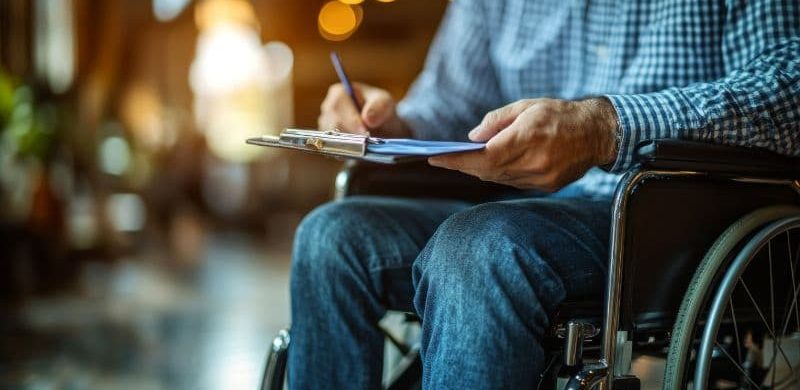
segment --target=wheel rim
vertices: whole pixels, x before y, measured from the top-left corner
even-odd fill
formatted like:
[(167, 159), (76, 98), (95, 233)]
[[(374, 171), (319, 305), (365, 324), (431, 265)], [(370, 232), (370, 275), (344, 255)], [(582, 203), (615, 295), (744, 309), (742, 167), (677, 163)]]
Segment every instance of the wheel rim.
[[(719, 283), (719, 287), (713, 297), (698, 349), (694, 379), (694, 389), (707, 389), (709, 382), (712, 363), (716, 351), (731, 363), (741, 375), (741, 384), (761, 388), (762, 383), (769, 379), (769, 388), (775, 388), (776, 384), (796, 381), (797, 377), (792, 363), (781, 345), (789, 329), (800, 333), (800, 303), (798, 299), (800, 292), (800, 279), (797, 275), (800, 255), (800, 217), (793, 217), (774, 222), (758, 232), (742, 248), (738, 255), (734, 258), (725, 274)], [(749, 370), (744, 367), (749, 360), (743, 360), (741, 355), (743, 338), (736, 316), (736, 311), (733, 299), (735, 291), (744, 291), (761, 324), (765, 328), (773, 343), (772, 355), (766, 370), (771, 374), (771, 378), (753, 378)], [(769, 308), (762, 308), (755, 297), (746, 277), (750, 265), (757, 256), (765, 256), (768, 262), (769, 288)], [(733, 326), (737, 356), (732, 356), (719, 341), (719, 328), (727, 314), (731, 314), (728, 320)], [(776, 322), (775, 291), (776, 278), (790, 287), (780, 320)], [(785, 247), (786, 262), (774, 258), (773, 246), (783, 239)], [(780, 363), (787, 365), (791, 375), (787, 378), (775, 378)], [(776, 270), (782, 263), (789, 275), (776, 276)]]

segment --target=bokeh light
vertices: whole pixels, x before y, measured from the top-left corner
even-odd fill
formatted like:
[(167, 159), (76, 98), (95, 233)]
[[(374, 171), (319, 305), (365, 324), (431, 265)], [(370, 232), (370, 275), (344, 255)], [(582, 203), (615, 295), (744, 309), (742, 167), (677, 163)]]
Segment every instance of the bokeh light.
[(106, 213), (109, 219), (111, 225), (117, 232), (132, 232), (139, 231), (145, 226), (146, 218), (146, 206), (141, 198), (138, 194), (130, 193), (122, 193), (110, 195), (106, 202)]
[(263, 148), (255, 148), (243, 142), (247, 138), (276, 133), (293, 123), (292, 82), (293, 53), (288, 46), (279, 42), (272, 42), (263, 47), (253, 7), (249, 2), (240, 0), (203, 0), (203, 9), (196, 12), (196, 21), (201, 32), (198, 38), (195, 58), (190, 68), (190, 86), (195, 95), (194, 113), (197, 126), (204, 134), (210, 151), (227, 162), (246, 163), (272, 151)]
[(125, 139), (119, 136), (110, 136), (103, 140), (99, 149), (100, 167), (105, 172), (114, 175), (121, 175), (127, 171), (130, 165), (131, 155), (128, 143)]
[(153, 0), (153, 12), (157, 20), (164, 22), (169, 21), (177, 17), (189, 4), (191, 0)]
[(339, 1), (330, 1), (323, 6), (319, 13), (318, 20), (318, 25), (321, 35), (326, 39), (334, 41), (338, 41), (345, 40), (356, 31), (363, 17), (363, 9), (358, 5), (352, 5)]
[(71, 86), (74, 80), (76, 70), (75, 57), (76, 52), (74, 35), (73, 14), (73, 5), (71, 0), (39, 0), (35, 2), (36, 23), (34, 32), (37, 42), (35, 56), (37, 72), (47, 81), (51, 90), (56, 93), (66, 92)]
[(225, 24), (244, 25), (259, 29), (259, 24), (254, 12), (252, 4), (246, 0), (204, 0), (199, 2), (195, 9), (195, 20), (196, 24), (200, 30), (205, 30), (214, 28), (219, 24)]
[(342, 3), (350, 5), (355, 5), (360, 4), (364, 2), (364, 0), (338, 0)]

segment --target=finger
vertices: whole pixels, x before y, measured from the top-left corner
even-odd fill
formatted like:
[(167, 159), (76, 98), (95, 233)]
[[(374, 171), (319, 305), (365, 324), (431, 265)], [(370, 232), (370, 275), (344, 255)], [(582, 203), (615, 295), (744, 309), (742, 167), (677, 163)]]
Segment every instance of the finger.
[(369, 135), (369, 132), (365, 130), (358, 120), (359, 119), (348, 121), (336, 114), (323, 114), (318, 119), (318, 130), (335, 130), (347, 133), (359, 134), (364, 135)]
[(516, 117), (516, 118), (511, 124), (498, 134), (490, 139), (486, 144), (486, 150), (490, 152), (498, 155), (497, 163), (500, 165), (506, 165), (521, 158), (526, 154), (537, 153), (538, 144), (535, 139), (532, 133), (535, 129), (530, 128), (532, 111), (524, 111)]
[[(346, 132), (357, 133), (367, 133), (368, 131), (361, 120), (360, 114), (343, 86), (339, 83), (331, 86), (326, 97), (321, 106), (322, 116), (327, 115), (334, 119), (330, 121), (335, 124), (338, 129)], [(323, 123), (323, 125), (329, 125), (332, 123)]]
[(383, 90), (376, 88), (362, 87), (363, 94), (365, 103), (361, 113), (361, 119), (368, 128), (376, 128), (382, 126), (392, 115), (394, 111), (394, 102), (390, 94)]
[(530, 104), (528, 101), (518, 101), (487, 113), (479, 125), (469, 132), (469, 139), (475, 142), (485, 142), (490, 139), (513, 122), (519, 114), (523, 112)]
[(485, 151), (497, 169), (502, 169), (506, 170), (516, 164), (527, 152), (529, 147), (519, 134), (510, 126), (485, 143)]

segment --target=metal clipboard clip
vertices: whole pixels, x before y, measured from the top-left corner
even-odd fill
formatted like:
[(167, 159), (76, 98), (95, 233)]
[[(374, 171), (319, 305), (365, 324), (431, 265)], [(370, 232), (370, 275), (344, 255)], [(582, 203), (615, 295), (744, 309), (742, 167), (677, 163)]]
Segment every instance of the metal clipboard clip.
[(363, 157), (367, 152), (367, 144), (371, 143), (375, 144), (384, 143), (382, 139), (362, 135), (345, 133), (334, 130), (329, 131), (290, 129), (286, 129), (278, 136), (263, 136), (262, 141), (267, 142), (294, 149), (299, 149), (308, 151), (342, 156), (359, 157)]

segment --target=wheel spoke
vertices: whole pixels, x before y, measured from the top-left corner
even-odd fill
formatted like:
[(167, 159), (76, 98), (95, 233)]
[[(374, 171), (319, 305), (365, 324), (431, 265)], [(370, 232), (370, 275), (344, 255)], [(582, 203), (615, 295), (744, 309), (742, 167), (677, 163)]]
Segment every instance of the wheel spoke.
[(735, 361), (730, 355), (719, 343), (715, 341), (715, 344), (719, 350), (721, 350), (726, 357), (730, 360), (747, 381), (757, 389), (761, 387), (753, 381), (747, 373), (741, 366), (740, 364)]
[[(773, 339), (773, 340), (777, 340), (774, 330), (770, 327), (764, 315), (743, 279), (740, 276), (739, 280), (746, 292), (765, 326)], [(787, 356), (779, 344), (779, 343), (774, 342), (774, 344), (779, 352), (780, 352), (783, 358), (790, 367), (794, 376), (794, 371), (792, 366)]]
[(736, 346), (736, 350), (738, 359), (738, 363), (741, 364), (742, 362), (741, 353), (741, 349), (742, 345), (740, 339), (737, 321), (736, 319), (734, 307), (733, 302), (733, 295), (732, 293), (729, 301), (732, 318), (732, 322), (733, 322)]
[[(800, 285), (794, 288), (792, 300), (787, 312), (790, 313), (798, 307), (798, 297), (800, 294)], [(785, 335), (789, 325), (791, 318), (791, 313), (785, 318), (781, 334), (783, 335), (780, 339), (774, 341), (776, 348), (780, 348), (783, 336)], [(773, 353), (772, 360), (769, 367), (773, 369), (773, 376), (774, 378), (775, 371), (773, 367), (776, 359), (776, 355), (777, 354)], [(793, 373), (793, 366), (787, 362), (787, 364)]]
[[(772, 239), (767, 243), (768, 255), (768, 260), (770, 284), (770, 304), (771, 324), (773, 331), (775, 328), (775, 316), (774, 293), (774, 280), (773, 267), (772, 244)], [(773, 352), (773, 357), (770, 364), (771, 372), (771, 388), (774, 388), (775, 378), (775, 371), (774, 367), (776, 354)], [(779, 345), (779, 340), (773, 336), (773, 346)]]
[(770, 289), (770, 303), (771, 321), (772, 329), (775, 330), (775, 318), (774, 295), (774, 283), (773, 266), (772, 245), (772, 241), (769, 241), (767, 247), (768, 245), (768, 263), (769, 267)]
[[(791, 321), (791, 318), (793, 311), (796, 315), (799, 305), (797, 303), (799, 293), (800, 295), (800, 288), (797, 286), (794, 273), (794, 267), (792, 259), (792, 248), (790, 242), (790, 231), (787, 231), (787, 254), (790, 270), (792, 285), (792, 299), (787, 302), (788, 307), (784, 307), (784, 322), (781, 331), (781, 337), (772, 341), (776, 349), (780, 347), (788, 329), (788, 326)], [(772, 383), (771, 387), (774, 388), (775, 386), (774, 382), (776, 373), (775, 364), (777, 360), (777, 354), (774, 352), (768, 369), (772, 370)], [(787, 362), (790, 370), (794, 370), (791, 364)], [(800, 317), (796, 317), (800, 322)]]

